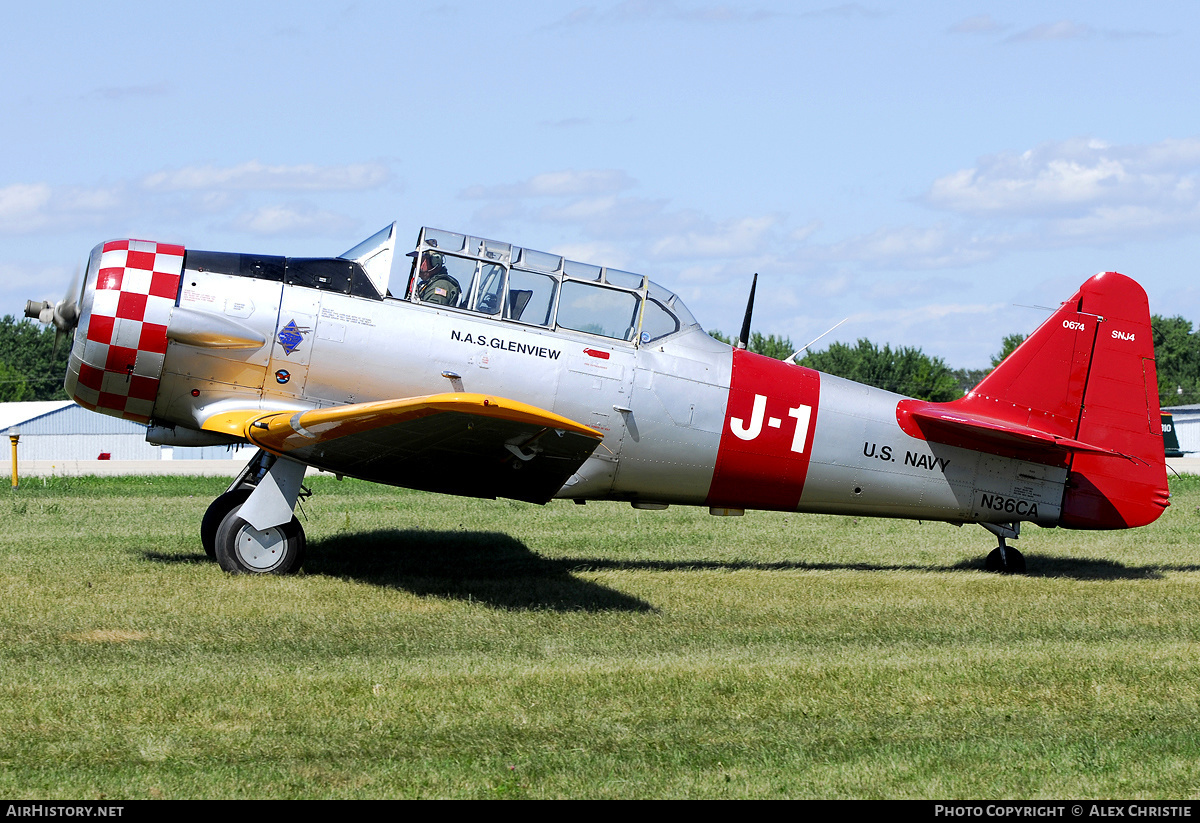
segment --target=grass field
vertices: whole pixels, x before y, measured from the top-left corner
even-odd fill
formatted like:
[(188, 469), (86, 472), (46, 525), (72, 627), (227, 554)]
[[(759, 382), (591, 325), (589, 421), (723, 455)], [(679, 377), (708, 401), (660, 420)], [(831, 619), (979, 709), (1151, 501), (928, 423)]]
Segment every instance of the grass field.
[(988, 798), (1197, 798), (1200, 792), (1200, 479), (1173, 480), (1173, 507), (1151, 528), (1114, 534), (1028, 529), (1020, 542), (1031, 573), (1011, 578), (981, 571), (994, 539), (978, 527), (765, 513), (718, 519), (694, 508), (642, 513), (625, 505), (475, 501), (318, 478), (306, 509), (309, 549), (304, 573), (294, 577), (230, 577), (204, 558), (197, 534), (199, 519), (224, 481), (186, 478), (57, 479), (12, 490), (0, 504), (0, 795), (8, 798), (739, 797)]

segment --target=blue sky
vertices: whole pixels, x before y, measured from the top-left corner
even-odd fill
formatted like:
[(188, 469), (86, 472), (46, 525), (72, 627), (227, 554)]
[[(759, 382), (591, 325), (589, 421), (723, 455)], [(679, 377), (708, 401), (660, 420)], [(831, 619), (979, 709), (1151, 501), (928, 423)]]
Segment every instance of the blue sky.
[(805, 343), (845, 317), (850, 319), (827, 339), (919, 346), (956, 367), (984, 367), (1007, 333), (1030, 331), (1054, 307), (1095, 271), (1121, 270), (1146, 286), (1153, 312), (1200, 321), (1200, 293), (1194, 263), (1200, 250), (1200, 113), (1193, 79), (1200, 75), (1200, 6), (1188, 3), (718, 2), (667, 0), (580, 3), (237, 2), (194, 3), (40, 3), (9, 7), (1, 36), (0, 313), (20, 314), (26, 299), (58, 298), (94, 243), (126, 235), (203, 249), (307, 256), (338, 254), (395, 219), (405, 244), (425, 225), (465, 232), (643, 273), (680, 294), (706, 328), (738, 329), (752, 273), (760, 273), (755, 329)]

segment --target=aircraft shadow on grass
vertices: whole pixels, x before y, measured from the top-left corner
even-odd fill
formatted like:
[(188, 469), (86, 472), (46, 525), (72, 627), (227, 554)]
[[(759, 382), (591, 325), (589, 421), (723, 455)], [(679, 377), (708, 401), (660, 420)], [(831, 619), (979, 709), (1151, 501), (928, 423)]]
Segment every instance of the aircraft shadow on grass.
[[(347, 578), (427, 596), (477, 601), (502, 609), (570, 611), (657, 611), (653, 605), (641, 599), (580, 578), (577, 573), (603, 571), (801, 571), (812, 570), (961, 572), (984, 570), (984, 558), (969, 558), (950, 565), (795, 561), (773, 562), (692, 560), (617, 560), (599, 557), (544, 558), (510, 535), (497, 532), (415, 530), (411, 529), (342, 534), (311, 542), (306, 551), (306, 573)], [(1200, 571), (1200, 564), (1131, 566), (1107, 559), (1048, 556), (1029, 554), (1027, 577), (1060, 578), (1102, 581), (1160, 579), (1168, 572)], [(159, 562), (211, 562), (202, 554), (179, 555), (144, 551), (143, 558)]]
[[(578, 571), (625, 570), (686, 571), (693, 570), (738, 571), (747, 570), (770, 571), (921, 571), (927, 572), (982, 571), (986, 567), (983, 557), (967, 559), (950, 565), (806, 562), (802, 561), (773, 562), (682, 560), (678, 561), (617, 561), (599, 558), (564, 558), (554, 562)], [(1169, 571), (1200, 571), (1199, 564), (1177, 564), (1150, 566), (1128, 566), (1109, 560), (1031, 555), (1025, 577), (1066, 578), (1085, 580), (1115, 580), (1160, 579)]]
[[(575, 576), (576, 563), (542, 557), (511, 536), (496, 532), (412, 530), (381, 530), (364, 533), (346, 533), (308, 543), (304, 563), (305, 573), (352, 579), (374, 585), (401, 589), (417, 595), (477, 601), (502, 609), (603, 612), (608, 611), (647, 612), (656, 609), (643, 600)], [(202, 553), (183, 556), (144, 551), (144, 558), (161, 562), (211, 562)]]

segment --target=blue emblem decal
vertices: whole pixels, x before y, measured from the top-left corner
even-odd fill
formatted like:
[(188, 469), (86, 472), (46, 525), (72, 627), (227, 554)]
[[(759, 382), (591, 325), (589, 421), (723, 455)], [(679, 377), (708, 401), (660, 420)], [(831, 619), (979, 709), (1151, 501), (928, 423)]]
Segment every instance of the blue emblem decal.
[(286, 384), (290, 379), (290, 372), (284, 369), (280, 369), (275, 372), (275, 378), (279, 384)]
[(310, 331), (310, 329), (298, 327), (294, 320), (290, 320), (288, 324), (281, 329), (277, 338), (283, 348), (285, 355), (290, 355), (302, 343), (304, 334)]

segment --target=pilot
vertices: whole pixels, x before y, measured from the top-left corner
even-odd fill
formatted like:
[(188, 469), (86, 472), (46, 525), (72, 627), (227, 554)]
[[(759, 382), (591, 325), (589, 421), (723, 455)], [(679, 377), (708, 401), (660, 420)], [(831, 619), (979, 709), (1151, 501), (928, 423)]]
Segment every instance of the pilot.
[(461, 292), (460, 284), (448, 273), (442, 253), (431, 250), (424, 252), (421, 256), (418, 274), (417, 296), (421, 302), (453, 306), (457, 306)]

